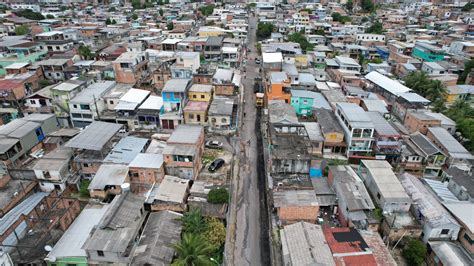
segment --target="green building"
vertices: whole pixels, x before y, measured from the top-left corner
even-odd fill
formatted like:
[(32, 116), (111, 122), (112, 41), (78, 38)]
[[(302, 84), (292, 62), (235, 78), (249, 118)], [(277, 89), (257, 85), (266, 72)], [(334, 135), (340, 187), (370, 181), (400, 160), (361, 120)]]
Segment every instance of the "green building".
[(291, 92), (291, 105), (295, 110), (295, 111), (298, 116), (311, 116), (314, 108), (322, 108), (330, 110), (331, 108), (329, 104), (320, 93), (313, 92), (313, 91), (300, 90), (292, 89)]
[(42, 49), (41, 50), (41, 45), (37, 43), (33, 42), (26, 42), (24, 43), (20, 43), (7, 47), (8, 52), (4, 57), (0, 57), (0, 76), (6, 75), (5, 67), (6, 67), (14, 63), (29, 63), (41, 60), (48, 52)]
[(94, 206), (93, 208), (85, 208), (75, 220), (61, 238), (54, 246), (45, 259), (48, 266), (66, 266), (70, 265), (83, 266), (88, 266), (87, 254), (85, 250), (81, 248), (88, 238), (91, 231), (98, 224), (105, 214), (109, 207), (109, 205), (101, 205), (101, 207)]
[(442, 49), (428, 43), (424, 42), (416, 42), (412, 54), (412, 56), (427, 62), (433, 62), (440, 61), (444, 60), (445, 56), (445, 51)]

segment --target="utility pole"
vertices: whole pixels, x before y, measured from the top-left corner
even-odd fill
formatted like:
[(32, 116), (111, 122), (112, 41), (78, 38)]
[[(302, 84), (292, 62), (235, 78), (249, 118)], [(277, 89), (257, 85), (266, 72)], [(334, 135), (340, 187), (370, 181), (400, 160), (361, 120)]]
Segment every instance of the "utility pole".
[(96, 99), (95, 94), (93, 94), (93, 98), (95, 107), (98, 120), (100, 121), (100, 116), (99, 111), (97, 106), (97, 102)]

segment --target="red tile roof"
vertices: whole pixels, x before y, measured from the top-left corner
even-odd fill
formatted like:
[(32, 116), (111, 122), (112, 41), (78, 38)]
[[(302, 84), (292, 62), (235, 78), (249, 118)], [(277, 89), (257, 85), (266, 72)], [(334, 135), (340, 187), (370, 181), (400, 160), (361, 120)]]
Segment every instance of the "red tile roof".
[(24, 83), (23, 82), (19, 80), (11, 79), (1, 79), (0, 82), (0, 90), (11, 90), (20, 86)]

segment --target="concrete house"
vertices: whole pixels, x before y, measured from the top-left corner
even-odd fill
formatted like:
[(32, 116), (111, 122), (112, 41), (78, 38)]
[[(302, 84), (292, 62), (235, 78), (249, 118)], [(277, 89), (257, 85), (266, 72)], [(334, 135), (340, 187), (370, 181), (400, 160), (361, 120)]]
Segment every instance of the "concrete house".
[(47, 135), (57, 130), (58, 128), (57, 122), (53, 114), (33, 114), (26, 117), (14, 120), (7, 124), (0, 127), (0, 139), (1, 147), (0, 152), (1, 168), (14, 167), (20, 167), (25, 160), (29, 158), (29, 153), (40, 148), (43, 141)]
[(436, 127), (441, 125), (441, 120), (437, 118), (432, 116), (428, 113), (423, 111), (414, 111), (412, 112), (408, 112), (405, 118), (404, 124), (407, 129), (408, 129), (410, 133), (419, 132), (426, 135), (429, 127)]
[(350, 225), (359, 229), (366, 229), (374, 226), (378, 227), (379, 221), (375, 219), (372, 213), (375, 207), (363, 182), (351, 167), (347, 165), (341, 165), (339, 166), (329, 166), (328, 182), (334, 190), (338, 199), (338, 207), (336, 217), (342, 226), (346, 226)]
[(139, 106), (137, 112), (135, 121), (139, 120), (138, 121), (138, 126), (134, 124), (135, 128), (154, 129), (160, 127), (160, 116), (164, 110), (163, 105), (163, 99), (161, 96), (157, 96), (151, 95)]
[(323, 156), (329, 158), (337, 156), (345, 156), (347, 144), (344, 140), (344, 130), (339, 124), (335, 115), (332, 110), (328, 110), (323, 108), (318, 108), (313, 111), (321, 128), (322, 133), (324, 138)]
[(290, 224), (301, 221), (313, 223), (316, 223), (317, 216), (319, 215), (319, 206), (316, 197), (316, 195), (313, 190), (286, 190), (282, 191), (277, 191), (273, 193), (273, 203), (280, 221), (284, 224)]
[(420, 157), (423, 169), (422, 170), (422, 176), (427, 177), (439, 177), (442, 173), (442, 169), (446, 162), (446, 156), (443, 151), (437, 147), (424, 135), (420, 133), (415, 133), (405, 140), (406, 146), (407, 148), (412, 150), (412, 156), (418, 155)]
[(90, 235), (82, 247), (86, 252), (87, 256), (87, 260), (89, 264), (104, 264), (108, 263), (127, 264), (130, 262), (136, 247), (135, 241), (139, 234), (145, 215), (143, 204), (145, 199), (142, 197), (128, 192), (114, 198), (95, 230), (92, 230)]
[(440, 149), (445, 153), (448, 158), (447, 163), (450, 167), (455, 166), (464, 169), (470, 169), (474, 156), (452, 136), (448, 131), (441, 127), (429, 127), (428, 130), (427, 137)]
[(405, 173), (400, 176), (400, 182), (412, 200), (412, 204), (411, 211), (414, 217), (422, 224), (423, 228), (422, 239), (425, 243), (432, 240), (457, 240), (460, 229), (460, 225), (449, 213), (442, 205), (434, 195), (429, 192), (427, 188), (423, 185), (422, 181), (416, 177), (407, 173)]
[(135, 128), (136, 116), (138, 109), (148, 98), (150, 94), (150, 91), (131, 88), (131, 89), (126, 92), (119, 100), (117, 104), (114, 108), (116, 115), (116, 122), (122, 124), (126, 125), (129, 130), (134, 130)]
[(118, 124), (95, 121), (66, 143), (65, 146), (74, 149), (74, 163), (77, 165), (78, 173), (82, 178), (91, 179), (95, 174), (102, 163), (103, 160), (111, 149), (116, 135), (123, 126)]
[(41, 190), (46, 192), (50, 192), (55, 189), (59, 191), (63, 191), (66, 187), (67, 183), (75, 171), (71, 167), (71, 162), (73, 153), (72, 149), (64, 147), (59, 147), (45, 155), (37, 161), (33, 168), (36, 178), (38, 179)]
[(373, 149), (377, 159), (382, 159), (386, 160), (391, 163), (398, 162), (402, 145), (402, 137), (400, 133), (378, 112), (366, 112), (366, 114), (371, 120), (374, 126), (375, 131), (374, 136), (374, 144)]
[(53, 100), (54, 112), (57, 117), (60, 124), (65, 127), (71, 127), (69, 103), (72, 98), (73, 98), (80, 92), (87, 87), (87, 82), (82, 80), (76, 79), (70, 79), (55, 86), (50, 89)]
[(162, 91), (162, 95), (164, 104), (164, 112), (170, 112), (181, 111), (187, 101), (188, 97), (188, 91), (190, 86), (191, 80), (189, 79), (172, 79), (167, 81)]
[(368, 190), (377, 204), (382, 210), (384, 212), (390, 213), (399, 212), (408, 212), (411, 205), (411, 200), (395, 175), (390, 164), (384, 160), (362, 160), (358, 170), (359, 175), (363, 180)]
[(284, 226), (283, 229), (280, 229), (280, 233), (282, 244), (282, 252), (284, 264), (293, 266), (300, 265), (322, 264), (328, 266), (336, 265), (332, 256), (331, 250), (327, 244), (321, 226), (319, 225), (302, 221), (294, 224)]
[(188, 99), (192, 101), (201, 101), (210, 102), (212, 98), (212, 95), (213, 89), (212, 85), (200, 84), (194, 84), (189, 88), (188, 95)]
[(103, 96), (112, 88), (116, 85), (114, 81), (103, 81), (101, 82), (93, 83), (85, 89), (78, 93), (74, 98), (70, 99), (69, 104), (70, 116), (73, 127), (84, 127), (91, 124), (94, 120), (98, 120), (99, 114), (105, 110), (105, 106), (104, 101), (100, 98)]
[(351, 103), (336, 103), (336, 116), (340, 125), (344, 130), (346, 143), (348, 147), (347, 152), (348, 157), (372, 153), (372, 147), (375, 140), (374, 135), (375, 129), (371, 119), (362, 108), (355, 104)]
[(179, 125), (173, 132), (167, 141), (163, 154), (165, 164), (166, 174), (173, 175), (181, 178), (194, 180), (196, 178), (201, 168), (201, 161), (204, 145), (204, 127), (193, 125)]
[(188, 101), (186, 105), (183, 110), (184, 114), (185, 125), (186, 124), (194, 124), (196, 125), (207, 126), (207, 114), (209, 106), (209, 102), (201, 101)]
[(48, 59), (46, 60), (38, 62), (42, 69), (44, 75), (46, 79), (54, 81), (63, 81), (67, 78), (66, 77), (64, 73), (67, 67), (72, 66), (73, 64), (72, 60), (68, 59)]
[(122, 193), (122, 189), (121, 187), (124, 183), (128, 183), (128, 166), (124, 165), (116, 164), (102, 164), (98, 169), (88, 187), (89, 193), (92, 198), (105, 199), (110, 195), (117, 195)]
[(212, 83), (214, 88), (214, 91), (215, 95), (219, 95), (230, 96), (234, 95), (235, 91), (235, 85), (233, 82), (234, 77), (234, 73), (232, 70), (226, 69), (218, 68), (215, 72), (212, 79)]
[(165, 173), (163, 158), (163, 154), (145, 153), (139, 153), (129, 164), (129, 169), (130, 185), (132, 193), (141, 194), (148, 192), (152, 188), (155, 183), (159, 185), (164, 177)]
[(211, 129), (217, 129), (215, 130), (224, 129), (230, 129), (233, 125), (234, 121), (233, 120), (233, 115), (235, 107), (235, 103), (234, 99), (223, 97), (217, 97), (213, 99), (208, 112), (208, 124)]
[(160, 211), (169, 211), (184, 212), (187, 208), (187, 198), (189, 194), (190, 183), (190, 179), (183, 179), (175, 176), (165, 175), (160, 184), (155, 184), (149, 193), (147, 197), (146, 202), (147, 209), (153, 212)]
[(113, 63), (116, 81), (120, 83), (134, 84), (141, 81), (149, 74), (148, 65), (148, 54), (145, 52), (125, 52), (120, 55)]

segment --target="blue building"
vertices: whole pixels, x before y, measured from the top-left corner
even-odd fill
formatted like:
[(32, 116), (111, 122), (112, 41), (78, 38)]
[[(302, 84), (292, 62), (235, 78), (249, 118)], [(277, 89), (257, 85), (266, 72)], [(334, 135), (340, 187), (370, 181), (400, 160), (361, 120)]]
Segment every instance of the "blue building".
[(183, 106), (187, 101), (187, 92), (191, 84), (191, 79), (171, 79), (166, 82), (162, 91), (163, 105), (165, 112), (173, 112), (178, 111), (178, 112), (182, 111)]

